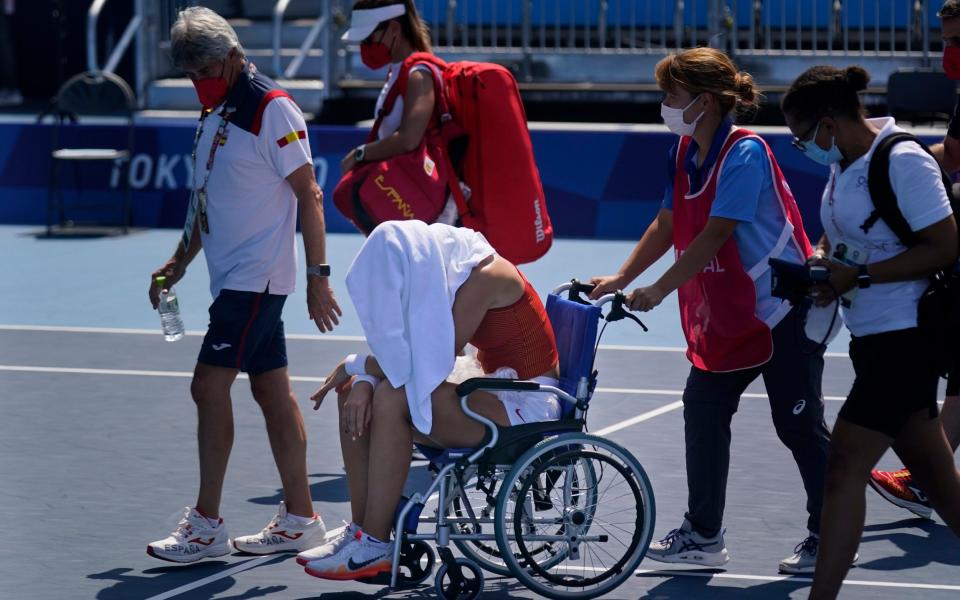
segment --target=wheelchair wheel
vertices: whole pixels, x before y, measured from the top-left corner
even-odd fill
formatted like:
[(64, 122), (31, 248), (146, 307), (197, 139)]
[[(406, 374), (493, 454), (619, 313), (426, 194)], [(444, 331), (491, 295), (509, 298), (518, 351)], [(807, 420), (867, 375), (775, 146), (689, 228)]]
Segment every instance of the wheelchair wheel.
[[(494, 533), (494, 519), (498, 497), (502, 488), (492, 487), (500, 484), (505, 474), (501, 472), (494, 476), (490, 476), (483, 482), (489, 493), (477, 488), (476, 471), (473, 467), (464, 474), (462, 487), (452, 478), (448, 490), (448, 508), (445, 516), (474, 522), (452, 524), (455, 533), (472, 534)], [(495, 540), (454, 540), (454, 544), (463, 555), (471, 559), (488, 572), (503, 576), (510, 576), (511, 572), (501, 555), (500, 547)], [(536, 483), (533, 497), (528, 499), (518, 514), (513, 508), (517, 497), (516, 489), (511, 492), (512, 499), (507, 504), (508, 509), (504, 517), (510, 523), (517, 517), (523, 520), (525, 530), (532, 530), (532, 521), (537, 517), (537, 512), (544, 509), (542, 501), (538, 502), (538, 495), (543, 487)], [(527, 548), (527, 559), (537, 560), (542, 566), (547, 566), (561, 559), (562, 548), (550, 543), (538, 544), (530, 543)], [(586, 463), (583, 472), (590, 473), (590, 465)]]
[(401, 548), (399, 576), (398, 580), (401, 586), (416, 586), (428, 579), (432, 573), (436, 560), (435, 554), (430, 545), (422, 541), (405, 542)]
[[(463, 487), (454, 478), (448, 479), (447, 496), (446, 517), (474, 521), (474, 522), (452, 524), (453, 532), (461, 534), (480, 534), (493, 532), (493, 516), (496, 506), (496, 498), (488, 499), (487, 493), (477, 488), (476, 467), (471, 467), (463, 474)], [(507, 577), (511, 573), (500, 555), (496, 542), (492, 540), (453, 540), (454, 544), (463, 555), (472, 560), (485, 570), (491, 573)], [(485, 484), (496, 486), (497, 482), (492, 476)]]
[(449, 568), (445, 562), (438, 570), (435, 579), (435, 588), (439, 597), (449, 600), (473, 600), (479, 596), (483, 588), (484, 579), (483, 572), (477, 564), (468, 559), (457, 557), (453, 568)]
[[(580, 433), (559, 436), (540, 443), (519, 459), (503, 483), (504, 488), (515, 490), (516, 501), (509, 507), (500, 495), (495, 518), (495, 534), (504, 559), (512, 575), (532, 591), (549, 598), (593, 598), (608, 593), (629, 579), (643, 558), (653, 534), (654, 520), (654, 499), (649, 481), (640, 463), (623, 448), (605, 439)], [(546, 561), (536, 555), (548, 543), (554, 553), (552, 560)], [(538, 508), (533, 519), (526, 519), (525, 508), (531, 504)]]

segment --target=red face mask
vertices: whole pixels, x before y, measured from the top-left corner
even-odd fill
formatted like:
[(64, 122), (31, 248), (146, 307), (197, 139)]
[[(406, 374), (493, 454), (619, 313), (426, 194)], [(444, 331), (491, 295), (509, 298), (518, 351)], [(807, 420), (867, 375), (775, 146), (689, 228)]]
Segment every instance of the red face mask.
[(194, 86), (199, 99), (205, 109), (212, 109), (219, 105), (224, 99), (229, 91), (229, 85), (227, 80), (224, 75), (226, 63), (224, 63), (220, 76), (191, 80)]
[(385, 66), (391, 62), (392, 48), (383, 43), (384, 32), (379, 42), (366, 42), (361, 44), (361, 59), (364, 65), (373, 70), (377, 70)]
[(948, 46), (944, 49), (943, 58), (943, 69), (948, 78), (955, 81), (960, 81), (960, 47), (956, 46)]

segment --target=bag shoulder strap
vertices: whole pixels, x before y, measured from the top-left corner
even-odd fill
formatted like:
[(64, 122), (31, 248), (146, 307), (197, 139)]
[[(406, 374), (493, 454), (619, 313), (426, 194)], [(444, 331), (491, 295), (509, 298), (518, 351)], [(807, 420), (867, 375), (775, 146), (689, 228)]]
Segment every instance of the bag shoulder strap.
[[(899, 207), (889, 174), (891, 152), (894, 146), (902, 142), (913, 141), (933, 157), (931, 150), (917, 137), (905, 132), (896, 132), (886, 137), (879, 143), (872, 156), (868, 172), (868, 188), (875, 207), (871, 214), (860, 227), (866, 234), (881, 218), (906, 247), (913, 247), (917, 242), (917, 238)], [(956, 211), (957, 203), (952, 193), (952, 183), (941, 167), (941, 177), (952, 207)]]

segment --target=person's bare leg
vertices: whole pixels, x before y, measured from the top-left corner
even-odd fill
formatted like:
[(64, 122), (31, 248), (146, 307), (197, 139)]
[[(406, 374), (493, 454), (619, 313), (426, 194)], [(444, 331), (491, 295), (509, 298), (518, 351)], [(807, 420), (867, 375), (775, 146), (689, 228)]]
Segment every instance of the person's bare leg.
[(306, 466), (306, 431), (302, 416), (292, 391), (286, 366), (250, 377), (251, 390), (265, 418), (267, 431), (274, 457), (281, 479), (287, 511), (291, 514), (309, 518), (315, 514), (310, 495)]
[(196, 405), (198, 416), (197, 434), (200, 472), (200, 485), (195, 507), (205, 516), (212, 519), (218, 518), (222, 491), (227, 465), (232, 446), (234, 434), (233, 418), (230, 388), (237, 375), (238, 370), (197, 363), (191, 385), (191, 394)]
[(386, 382), (382, 382), (375, 390), (371, 411), (372, 415), (369, 431), (369, 446), (367, 480), (367, 495), (362, 521), (357, 521), (366, 533), (382, 541), (389, 541), (393, 518), (410, 468), (410, 451), (412, 444), (412, 426), (404, 389), (395, 389)]
[(931, 504), (956, 535), (960, 536), (960, 478), (955, 465), (953, 452), (949, 446), (943, 429), (939, 420), (928, 416), (924, 410), (913, 414), (893, 444), (894, 449), (910, 470), (915, 480), (924, 490)]
[[(404, 390), (396, 390), (383, 382), (375, 393), (371, 431), (367, 501), (362, 526), (367, 533), (384, 541), (388, 539), (396, 506), (401, 496), (410, 465), (409, 451), (413, 438), (413, 430)], [(441, 447), (474, 447), (480, 444), (486, 432), (485, 426), (462, 413), (454, 384), (444, 383), (432, 394), (432, 408), (433, 426), (428, 440)], [(470, 396), (470, 408), (502, 425), (508, 425), (509, 421), (502, 404), (496, 397), (488, 393), (478, 392)]]
[(960, 396), (946, 396), (944, 401), (940, 415), (942, 426), (952, 452), (956, 452), (960, 444)]
[(853, 560), (861, 537), (865, 515), (865, 488), (871, 470), (892, 442), (891, 437), (838, 418), (833, 430), (827, 469), (825, 491), (820, 530), (821, 535), (812, 589), (809, 596), (810, 600), (832, 600), (836, 597)]
[(358, 438), (346, 433), (343, 411), (343, 405), (351, 394), (374, 394), (370, 385), (358, 384), (355, 388), (338, 395), (339, 423), (339, 431), (341, 450), (347, 477), (347, 483), (351, 506), (352, 521), (357, 524), (362, 524), (364, 520), (364, 512), (366, 507), (368, 475), (370, 451), (370, 434)]
[[(466, 415), (461, 409), (460, 400), (455, 391), (456, 386), (444, 383), (434, 392), (432, 409), (433, 427), (429, 437), (443, 447), (459, 447), (472, 448), (480, 445), (487, 431), (484, 425)], [(471, 394), (468, 401), (470, 409), (502, 426), (509, 426), (510, 422), (503, 405), (495, 395), (485, 392), (476, 392)]]

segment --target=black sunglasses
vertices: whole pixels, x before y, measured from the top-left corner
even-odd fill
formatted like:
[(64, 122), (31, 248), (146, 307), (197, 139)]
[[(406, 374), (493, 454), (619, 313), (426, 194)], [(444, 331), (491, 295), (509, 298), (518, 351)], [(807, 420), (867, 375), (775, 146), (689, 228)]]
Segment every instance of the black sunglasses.
[(800, 136), (795, 136), (790, 143), (797, 149), (802, 152), (805, 152), (806, 148), (806, 144), (813, 140), (807, 139), (820, 125), (822, 117), (819, 117), (809, 129)]

